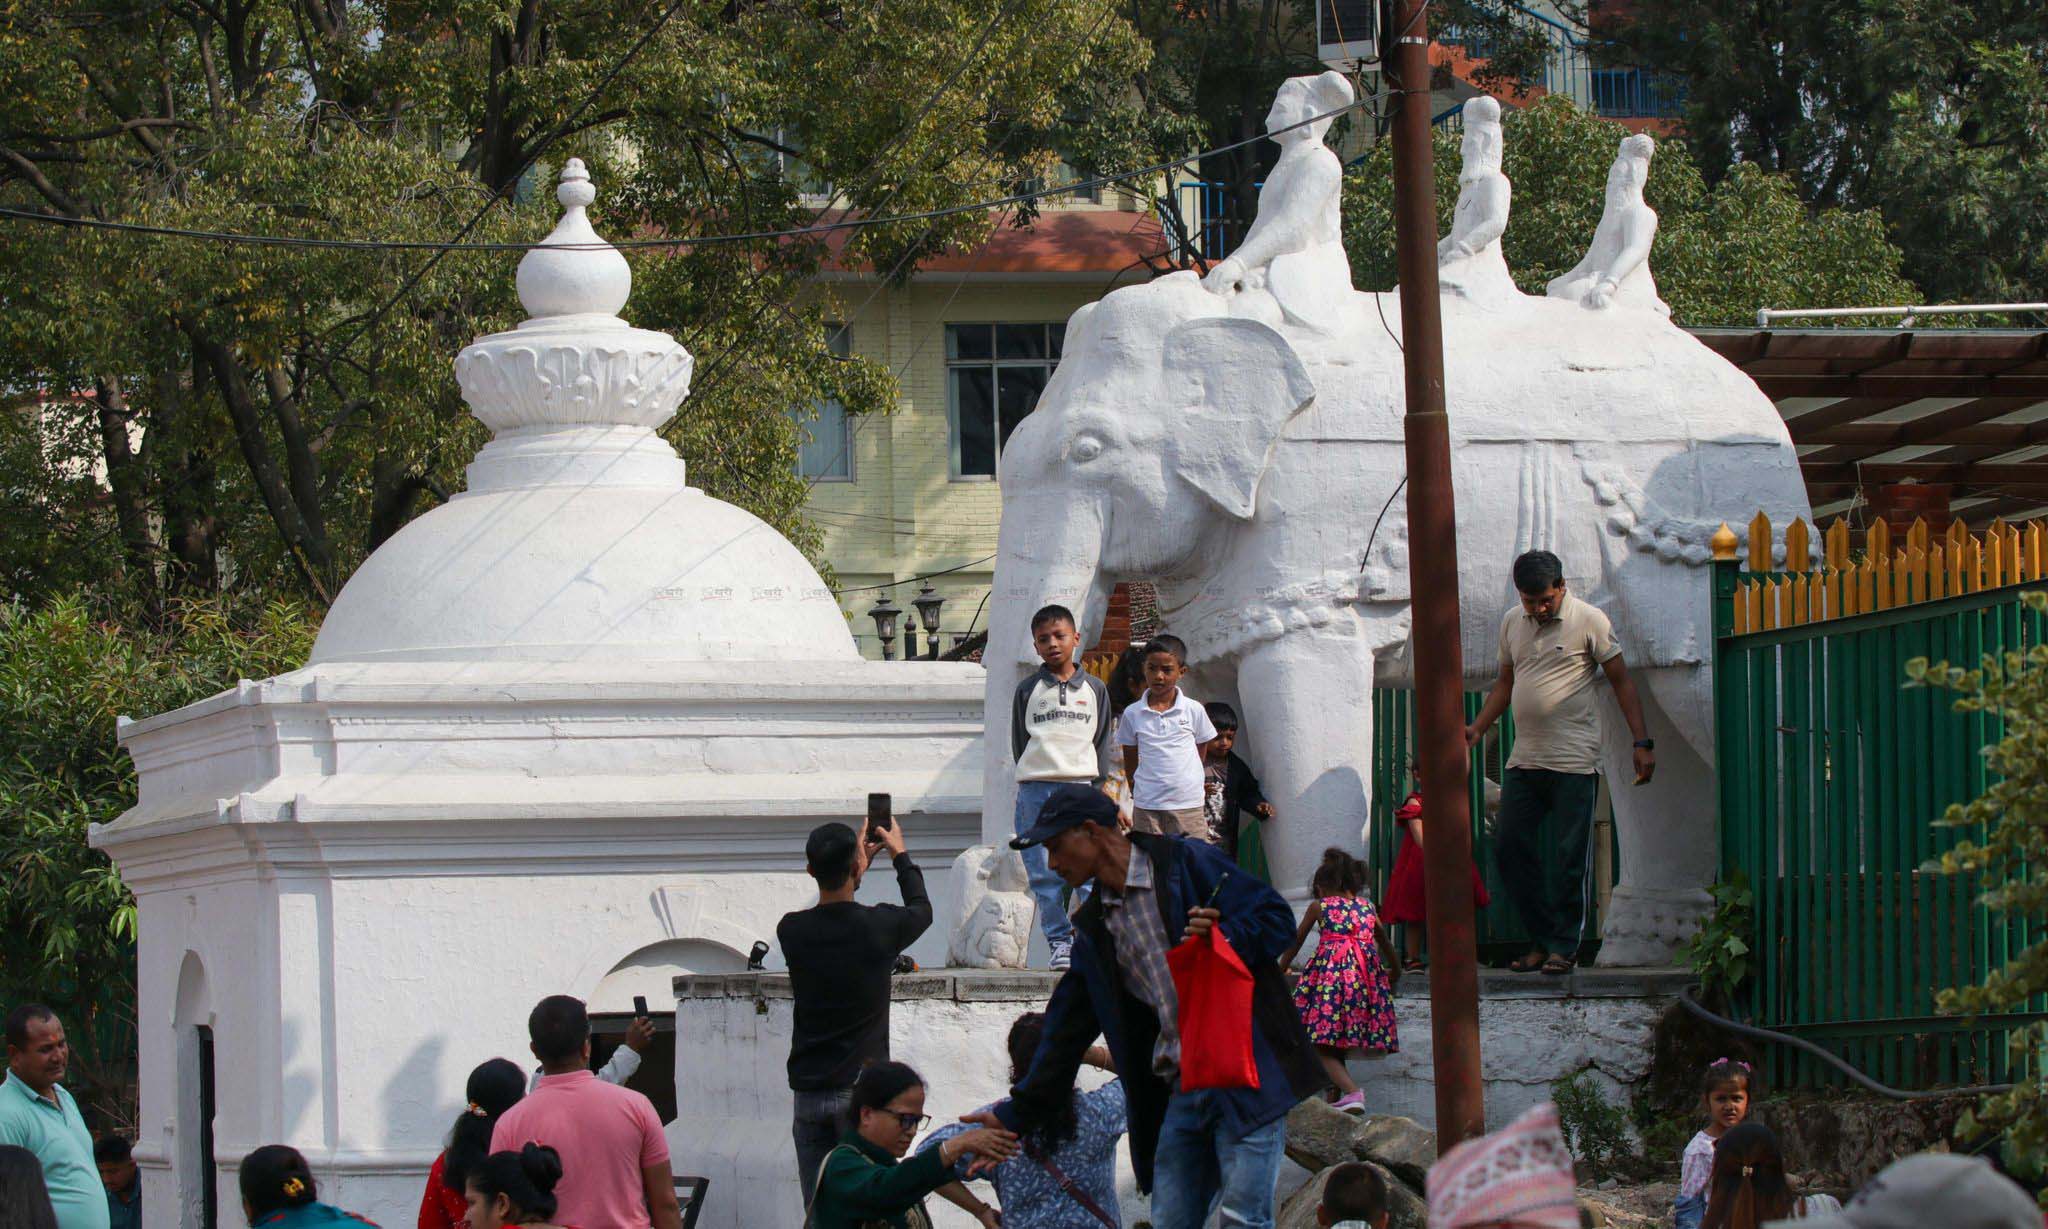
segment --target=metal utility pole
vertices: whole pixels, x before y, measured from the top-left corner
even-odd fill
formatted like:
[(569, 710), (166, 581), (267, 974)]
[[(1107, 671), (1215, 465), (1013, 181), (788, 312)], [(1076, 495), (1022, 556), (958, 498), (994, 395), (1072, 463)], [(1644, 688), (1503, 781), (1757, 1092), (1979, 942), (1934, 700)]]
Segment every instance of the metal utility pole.
[(1412, 603), (1412, 649), (1426, 837), (1424, 845), (1438, 1152), (1485, 1131), (1479, 1039), (1475, 905), (1470, 883), (1471, 839), (1467, 749), (1465, 744), (1458, 563), (1436, 251), (1437, 243), (1426, 0), (1397, 0), (1388, 61), (1398, 89), (1393, 130), (1396, 240), (1407, 410), (1404, 420)]

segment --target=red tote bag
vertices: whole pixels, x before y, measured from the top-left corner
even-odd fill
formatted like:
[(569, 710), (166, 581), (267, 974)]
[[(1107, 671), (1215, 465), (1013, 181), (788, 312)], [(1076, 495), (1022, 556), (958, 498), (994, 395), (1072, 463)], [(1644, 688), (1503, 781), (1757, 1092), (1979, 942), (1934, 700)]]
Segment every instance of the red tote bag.
[(1252, 1011), (1253, 978), (1218, 925), (1202, 937), (1186, 939), (1168, 952), (1167, 960), (1178, 993), (1178, 1023), (1181, 1045), (1181, 1090), (1259, 1088), (1259, 1077), (1254, 1054)]

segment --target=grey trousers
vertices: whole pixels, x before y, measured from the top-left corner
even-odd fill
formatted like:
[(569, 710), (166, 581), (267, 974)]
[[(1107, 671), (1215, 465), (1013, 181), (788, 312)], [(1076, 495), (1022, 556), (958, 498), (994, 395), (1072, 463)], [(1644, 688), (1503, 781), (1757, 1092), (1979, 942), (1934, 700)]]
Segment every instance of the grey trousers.
[(851, 1089), (826, 1091), (795, 1091), (792, 1134), (799, 1171), (801, 1193), (806, 1212), (815, 1193), (820, 1169), (824, 1160), (845, 1132), (845, 1115), (851, 1100)]

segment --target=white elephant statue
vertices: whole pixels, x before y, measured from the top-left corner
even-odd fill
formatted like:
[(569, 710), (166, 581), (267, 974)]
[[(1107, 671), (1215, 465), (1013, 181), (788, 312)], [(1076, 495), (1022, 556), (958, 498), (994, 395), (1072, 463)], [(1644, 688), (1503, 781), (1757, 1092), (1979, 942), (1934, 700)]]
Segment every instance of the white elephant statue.
[[(1010, 693), (1034, 659), (1027, 622), (1039, 605), (1060, 601), (1080, 613), (1083, 644), (1094, 639), (1114, 583), (1152, 581), (1164, 626), (1190, 644), (1193, 697), (1234, 701), (1244, 721), (1240, 743), (1278, 811), (1262, 832), (1277, 888), (1299, 903), (1323, 847), (1355, 846), (1369, 813), (1373, 686), (1408, 683), (1408, 551), (1441, 545), (1407, 540), (1399, 295), (1353, 293), (1338, 327), (1308, 328), (1253, 308), (1184, 272), (1114, 292), (1071, 317), (1061, 367), (1001, 452), (1002, 520), (989, 620), (985, 840), (1007, 839), (1011, 822)], [(1652, 309), (1617, 300), (1607, 312), (1536, 295), (1508, 305), (1443, 297), (1445, 365), (1457, 508), (1463, 662), (1470, 687), (1494, 678), (1501, 616), (1514, 599), (1508, 566), (1519, 552), (1544, 547), (1564, 559), (1570, 589), (1609, 613), (1641, 692), (1660, 762), (1653, 784), (1612, 791), (1622, 857), (1603, 936), (1603, 964), (1665, 964), (1696, 927), (1716, 863), (1708, 539), (1722, 521), (1740, 529), (1761, 508), (1779, 525), (1810, 513), (1793, 446), (1778, 411), (1746, 376)], [(1630, 781), (1630, 739), (1614, 705), (1606, 701), (1609, 780)]]

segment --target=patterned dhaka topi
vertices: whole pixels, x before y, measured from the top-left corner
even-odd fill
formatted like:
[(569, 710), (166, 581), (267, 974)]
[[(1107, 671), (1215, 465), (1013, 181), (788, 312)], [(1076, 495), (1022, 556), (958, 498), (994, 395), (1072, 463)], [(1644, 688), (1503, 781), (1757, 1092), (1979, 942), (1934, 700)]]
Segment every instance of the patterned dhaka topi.
[(1501, 1131), (1462, 1143), (1432, 1165), (1427, 1176), (1428, 1222), (1432, 1229), (1493, 1229), (1577, 1229), (1581, 1222), (1577, 1210), (1573, 1161), (1559, 1128), (1555, 1106), (1547, 1102), (1534, 1107)]

